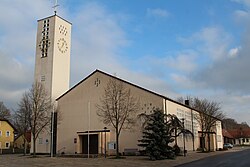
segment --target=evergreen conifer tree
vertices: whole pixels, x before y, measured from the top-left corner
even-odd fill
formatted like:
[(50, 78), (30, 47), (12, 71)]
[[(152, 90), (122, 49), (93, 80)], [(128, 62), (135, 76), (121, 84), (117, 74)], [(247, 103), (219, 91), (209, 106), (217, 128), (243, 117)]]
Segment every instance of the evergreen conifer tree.
[(152, 114), (146, 116), (147, 118), (146, 125), (143, 131), (143, 137), (139, 142), (138, 146), (144, 147), (146, 152), (149, 156), (151, 160), (157, 160), (169, 158), (174, 158), (174, 154), (171, 147), (167, 145), (175, 140), (171, 137), (170, 127), (166, 121), (165, 120), (166, 115), (161, 111), (162, 110), (157, 109), (155, 110), (154, 110)]

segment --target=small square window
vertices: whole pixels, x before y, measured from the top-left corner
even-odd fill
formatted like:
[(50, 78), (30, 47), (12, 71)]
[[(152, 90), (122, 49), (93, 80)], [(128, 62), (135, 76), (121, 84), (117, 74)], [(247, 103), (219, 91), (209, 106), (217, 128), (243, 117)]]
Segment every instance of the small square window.
[(43, 75), (42, 74), (41, 79), (42, 82), (45, 81), (45, 76)]

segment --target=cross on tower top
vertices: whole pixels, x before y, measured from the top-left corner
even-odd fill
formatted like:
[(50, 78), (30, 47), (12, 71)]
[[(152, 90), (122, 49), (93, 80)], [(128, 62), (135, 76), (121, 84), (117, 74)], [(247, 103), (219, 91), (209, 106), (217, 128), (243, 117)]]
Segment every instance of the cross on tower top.
[(59, 5), (57, 0), (55, 0), (55, 5), (51, 8), (54, 8), (54, 12), (56, 16), (57, 10), (57, 8)]

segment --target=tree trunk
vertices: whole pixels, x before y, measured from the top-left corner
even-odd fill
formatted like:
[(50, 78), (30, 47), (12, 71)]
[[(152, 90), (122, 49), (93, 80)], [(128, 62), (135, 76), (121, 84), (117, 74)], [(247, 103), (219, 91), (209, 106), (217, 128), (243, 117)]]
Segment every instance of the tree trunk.
[(177, 145), (177, 128), (175, 128), (175, 145)]
[(120, 157), (119, 152), (119, 138), (118, 127), (116, 130), (116, 158), (119, 158)]
[(36, 155), (36, 140), (33, 134), (33, 157), (37, 156)]
[(210, 146), (210, 134), (208, 132), (208, 151), (210, 152), (211, 151)]
[(201, 134), (202, 138), (202, 152), (205, 152), (205, 137), (203, 129), (202, 131), (202, 136)]
[(23, 140), (24, 146), (24, 157), (26, 154), (26, 141), (25, 136)]

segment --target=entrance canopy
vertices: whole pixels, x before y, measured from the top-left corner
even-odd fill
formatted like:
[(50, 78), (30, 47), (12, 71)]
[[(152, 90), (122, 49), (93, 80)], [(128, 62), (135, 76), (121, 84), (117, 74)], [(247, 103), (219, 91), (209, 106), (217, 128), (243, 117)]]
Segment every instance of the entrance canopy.
[[(87, 131), (77, 132), (77, 133), (79, 137), (80, 145), (79, 144), (80, 149), (80, 153), (85, 154), (96, 154), (100, 153), (102, 154), (106, 152), (106, 132), (110, 132), (110, 130), (106, 129), (102, 129), (100, 130), (95, 130)], [(105, 136), (103, 137), (103, 132), (105, 133)], [(103, 139), (104, 138), (104, 142)]]
[(103, 129), (101, 130), (93, 130), (89, 131), (77, 132), (77, 134), (80, 134), (78, 135), (82, 134), (95, 133), (105, 132), (109, 132), (111, 131), (107, 129)]

